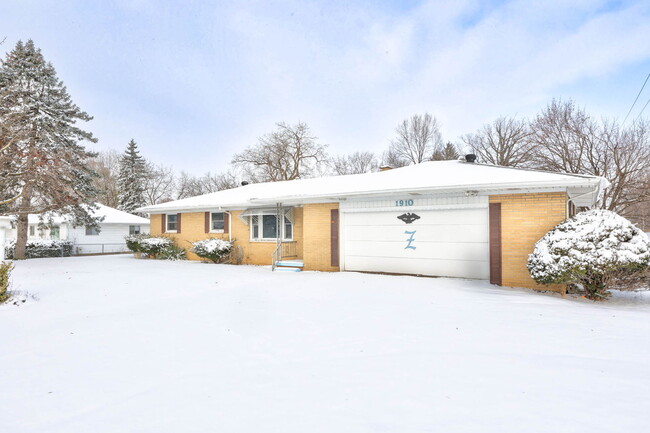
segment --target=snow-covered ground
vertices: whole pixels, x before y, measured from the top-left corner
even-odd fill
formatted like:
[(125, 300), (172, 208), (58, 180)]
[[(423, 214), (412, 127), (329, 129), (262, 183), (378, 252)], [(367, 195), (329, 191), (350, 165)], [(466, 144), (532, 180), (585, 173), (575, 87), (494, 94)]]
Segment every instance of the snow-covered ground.
[(650, 422), (650, 293), (630, 293), (601, 304), (516, 289), (499, 288), (477, 281), (339, 273), (270, 273), (269, 268), (139, 260), (126, 256), (28, 260), (16, 264), (14, 289), (36, 296), (23, 304), (0, 306), (0, 432), (139, 432), (303, 432), (592, 432), (646, 431)]

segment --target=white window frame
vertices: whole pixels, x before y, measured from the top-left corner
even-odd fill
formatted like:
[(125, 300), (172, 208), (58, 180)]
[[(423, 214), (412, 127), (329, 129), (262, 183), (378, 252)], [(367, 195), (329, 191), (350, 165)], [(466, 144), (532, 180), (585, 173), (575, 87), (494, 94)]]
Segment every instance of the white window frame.
[[(165, 219), (165, 233), (177, 233), (178, 225), (178, 216), (177, 212), (172, 214), (166, 214)], [(176, 225), (176, 229), (172, 230), (169, 229), (169, 217), (172, 216), (176, 218), (175, 225)]]
[[(255, 238), (253, 237), (254, 225), (253, 218), (256, 217), (258, 218), (258, 222), (257, 226), (259, 231), (259, 234), (263, 236), (263, 216), (272, 216), (276, 217), (276, 215), (265, 214), (267, 215), (259, 214), (261, 215), (253, 215), (249, 216), (250, 236), (250, 242), (276, 242), (278, 238), (265, 238), (261, 237)], [(293, 241), (294, 223), (289, 220), (286, 215), (283, 215), (284, 220), (280, 227), (282, 241)], [(289, 238), (285, 237), (285, 226), (288, 222), (291, 226), (291, 233), (293, 235)]]
[[(225, 216), (225, 212), (221, 211), (222, 212), (210, 212), (209, 215), (209, 233), (224, 233), (225, 231), (225, 227), (226, 221)], [(222, 229), (213, 229), (213, 216), (214, 214), (218, 214), (220, 213), (222, 215), (222, 219), (224, 228)]]
[[(60, 238), (60, 226), (56, 225), (55, 226), (51, 226), (49, 231), (50, 239), (55, 240), (59, 240)], [(54, 237), (54, 233), (56, 233), (56, 237)]]
[[(136, 235), (141, 234), (142, 230), (141, 229), (141, 225), (129, 225), (129, 235)], [(132, 230), (132, 228), (136, 228), (137, 226), (137, 233), (135, 229)]]
[(29, 236), (35, 236), (36, 230), (35, 231), (35, 227), (34, 225), (30, 225), (29, 228)]

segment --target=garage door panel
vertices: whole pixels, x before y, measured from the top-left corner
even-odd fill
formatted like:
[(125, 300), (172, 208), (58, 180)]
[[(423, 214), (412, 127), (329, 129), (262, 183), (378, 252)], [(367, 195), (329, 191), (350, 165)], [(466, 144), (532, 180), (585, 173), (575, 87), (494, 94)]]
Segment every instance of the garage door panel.
[[(398, 209), (392, 211), (358, 212), (345, 213), (342, 233), (344, 264), (344, 270), (398, 273), (487, 279), (489, 275), (489, 246), (488, 215), (487, 208), (426, 210)], [(415, 213), (421, 218), (407, 225), (396, 217), (407, 212)], [(414, 232), (413, 241), (409, 244), (410, 232)]]
[(405, 248), (408, 244), (405, 240), (395, 241), (351, 241), (346, 244), (346, 254), (350, 256), (381, 257), (407, 258), (422, 259), (446, 259), (463, 260), (484, 261), (488, 253), (488, 243), (466, 243), (434, 242), (420, 241), (416, 240), (410, 244), (416, 249)]
[(486, 279), (489, 274), (489, 266), (487, 262), (481, 261), (476, 262), (447, 260), (416, 259), (410, 258), (389, 258), (373, 257), (371, 261), (363, 257), (352, 257), (346, 258), (346, 270), (353, 271), (379, 272), (435, 276), (469, 278), (478, 279)]
[(351, 226), (367, 226), (370, 218), (373, 225), (384, 225), (403, 226), (406, 224), (397, 217), (405, 213), (414, 213), (421, 217), (413, 223), (408, 226), (435, 224), (433, 225), (451, 225), (474, 224), (481, 222), (485, 219), (486, 208), (476, 208), (474, 209), (460, 209), (432, 210), (420, 211), (416, 210), (398, 209), (394, 211), (352, 213), (345, 213), (346, 225)]
[(377, 239), (396, 241), (403, 241), (410, 236), (404, 231), (416, 231), (416, 239), (441, 242), (475, 242), (478, 240), (488, 242), (488, 230), (486, 224), (479, 224), (465, 225), (456, 229), (452, 227), (439, 225), (406, 225), (402, 223), (399, 227), (375, 225), (361, 226), (357, 226), (349, 230), (347, 239), (351, 241), (361, 241)]

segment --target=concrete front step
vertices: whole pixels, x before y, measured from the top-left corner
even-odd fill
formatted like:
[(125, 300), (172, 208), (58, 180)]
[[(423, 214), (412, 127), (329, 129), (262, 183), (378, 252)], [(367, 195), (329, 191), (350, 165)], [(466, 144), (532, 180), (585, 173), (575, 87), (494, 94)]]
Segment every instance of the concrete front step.
[(304, 262), (301, 260), (284, 260), (276, 262), (276, 267), (291, 267), (300, 268), (304, 267)]
[(277, 272), (301, 272), (302, 270), (301, 268), (287, 267), (276, 267), (275, 270)]

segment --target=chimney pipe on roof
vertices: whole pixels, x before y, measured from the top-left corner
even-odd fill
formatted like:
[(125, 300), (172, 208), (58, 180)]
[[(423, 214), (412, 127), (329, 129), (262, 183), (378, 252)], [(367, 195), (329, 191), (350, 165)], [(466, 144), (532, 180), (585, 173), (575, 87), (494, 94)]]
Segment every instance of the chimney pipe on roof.
[(469, 163), (475, 163), (477, 158), (478, 157), (474, 154), (469, 154), (465, 155), (465, 161)]
[(241, 184), (241, 186), (245, 186), (249, 184), (249, 182), (247, 181), (242, 181)]

